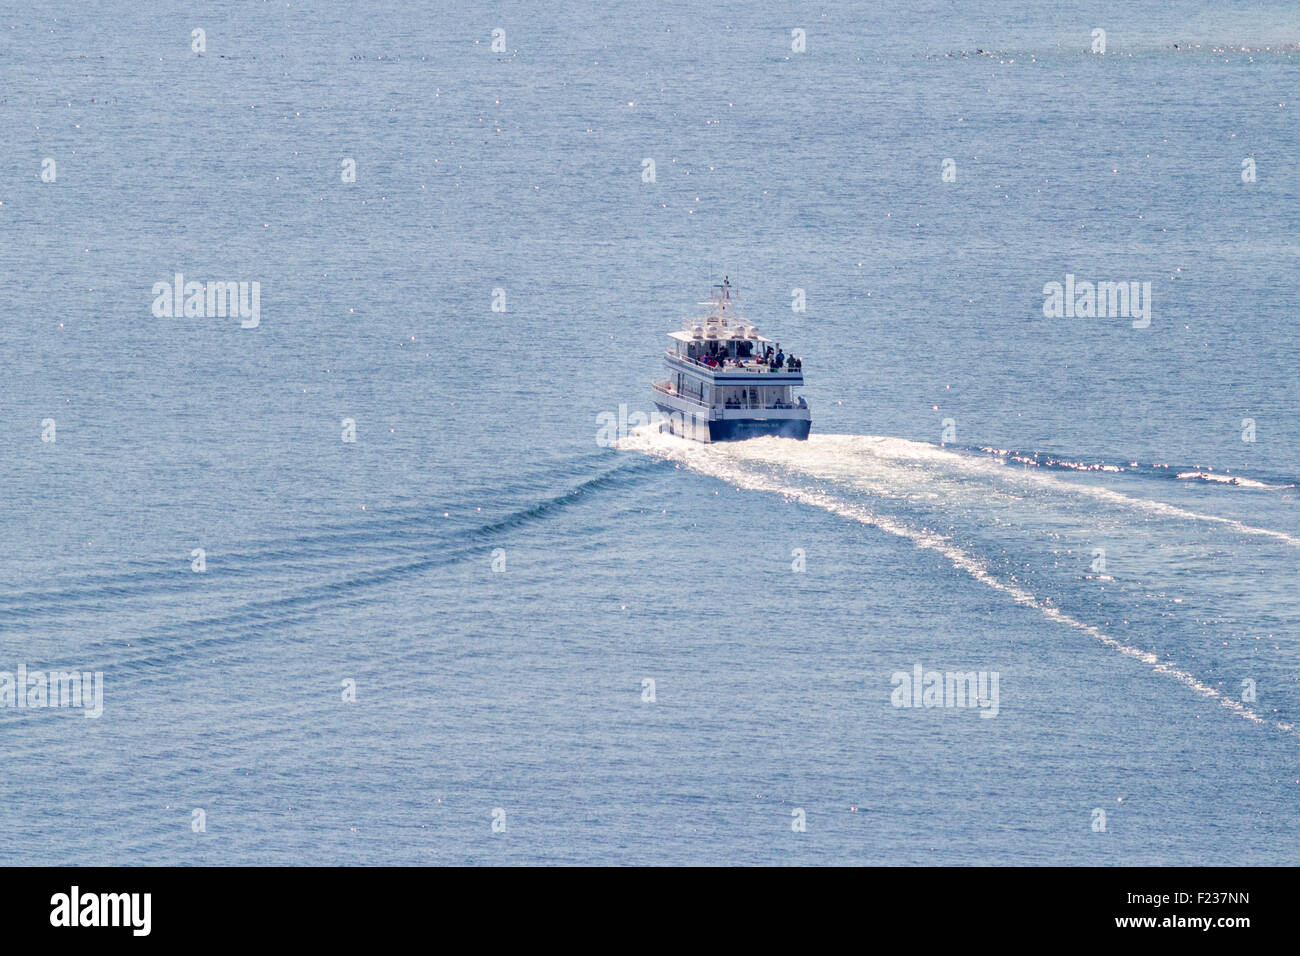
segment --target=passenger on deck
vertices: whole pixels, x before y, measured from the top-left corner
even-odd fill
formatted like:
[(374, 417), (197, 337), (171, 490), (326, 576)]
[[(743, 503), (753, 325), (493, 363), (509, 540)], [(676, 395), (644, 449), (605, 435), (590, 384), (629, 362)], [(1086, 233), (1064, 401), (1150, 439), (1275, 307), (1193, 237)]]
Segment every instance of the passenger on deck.
[(779, 370), (785, 365), (785, 355), (782, 351), (778, 351), (775, 360), (775, 367)]

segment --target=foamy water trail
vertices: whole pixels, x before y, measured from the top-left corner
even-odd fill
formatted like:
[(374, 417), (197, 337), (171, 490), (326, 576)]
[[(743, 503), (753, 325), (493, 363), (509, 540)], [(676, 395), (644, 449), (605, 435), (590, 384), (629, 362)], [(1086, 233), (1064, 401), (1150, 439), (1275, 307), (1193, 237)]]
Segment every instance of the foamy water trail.
[(1295, 486), (1271, 484), (1239, 476), (1192, 470), (1176, 474), (1178, 480), (1198, 481), (1230, 485), (1245, 488), (1272, 490), (1291, 488)]
[[(691, 469), (743, 489), (773, 493), (906, 539), (916, 546), (938, 554), (977, 581), (1042, 614), (1047, 619), (1087, 635), (1115, 651), (1181, 683), (1189, 689), (1252, 723), (1271, 726), (1292, 736), (1300, 736), (1294, 724), (1265, 717), (1190, 673), (1063, 611), (1018, 583), (1006, 581), (991, 572), (982, 560), (960, 547), (951, 537), (912, 526), (826, 491), (810, 490), (747, 467), (751, 463), (772, 464), (808, 478), (833, 478), (853, 471), (853, 463), (845, 453), (845, 439), (886, 444), (882, 451), (895, 452), (901, 459), (950, 458), (979, 471), (991, 464), (914, 442), (897, 439), (873, 439), (862, 436), (821, 436), (821, 442), (799, 442), (775, 439), (712, 445), (703, 445), (660, 433), (653, 426), (641, 429), (619, 443), (618, 447), (676, 461)], [(1232, 520), (1199, 514), (1103, 489), (1083, 488), (1041, 474), (1022, 476), (1031, 482), (1045, 479), (1065, 491), (1102, 492), (1094, 497), (1169, 517), (1216, 521), (1246, 533), (1264, 533), (1296, 546), (1300, 541), (1281, 533), (1255, 528)], [(1006, 478), (1006, 466), (991, 465), (999, 470), (998, 478)]]
[[(1300, 549), (1300, 538), (1280, 531), (1251, 525), (1235, 519), (1193, 511), (1163, 502), (1140, 498), (1099, 486), (1070, 482), (1054, 475), (1008, 466), (1003, 458), (981, 459), (955, 452), (930, 444), (903, 439), (866, 436), (824, 435), (819, 444), (835, 449), (835, 455), (863, 452), (896, 461), (928, 462), (947, 466), (965, 473), (979, 474), (1003, 481), (1015, 480), (1049, 489), (1057, 493), (1067, 492), (1122, 506), (1148, 515), (1198, 521), (1221, 525), (1242, 534), (1271, 538)], [(808, 457), (811, 463), (822, 455), (815, 453)], [(1249, 486), (1265, 487), (1260, 482)]]

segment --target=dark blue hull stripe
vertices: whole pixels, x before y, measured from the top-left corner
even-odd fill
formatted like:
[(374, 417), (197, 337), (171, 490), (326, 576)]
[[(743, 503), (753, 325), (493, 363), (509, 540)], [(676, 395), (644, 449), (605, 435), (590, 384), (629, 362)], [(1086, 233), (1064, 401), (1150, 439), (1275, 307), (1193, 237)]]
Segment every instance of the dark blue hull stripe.
[[(735, 441), (766, 436), (772, 436), (806, 440), (810, 434), (811, 422), (807, 420), (777, 419), (773, 420), (751, 419), (730, 419), (706, 422), (700, 421), (701, 426), (707, 424), (710, 441)], [(657, 407), (668, 415), (668, 424), (671, 431), (679, 436), (698, 440), (694, 430), (696, 422), (692, 417), (668, 406), (656, 403)]]

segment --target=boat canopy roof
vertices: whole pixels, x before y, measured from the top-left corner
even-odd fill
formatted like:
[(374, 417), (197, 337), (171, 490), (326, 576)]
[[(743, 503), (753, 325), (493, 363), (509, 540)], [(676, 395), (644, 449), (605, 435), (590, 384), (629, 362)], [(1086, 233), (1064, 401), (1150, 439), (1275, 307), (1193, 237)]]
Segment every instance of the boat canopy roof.
[[(771, 343), (772, 340), (757, 334), (750, 336), (746, 334), (743, 327), (727, 328), (719, 328), (715, 326), (707, 326), (705, 334), (696, 336), (692, 330), (681, 330), (669, 332), (668, 336), (677, 341), (689, 343), (696, 342), (754, 341), (762, 343)], [(708, 332), (715, 332), (714, 337), (708, 337)]]

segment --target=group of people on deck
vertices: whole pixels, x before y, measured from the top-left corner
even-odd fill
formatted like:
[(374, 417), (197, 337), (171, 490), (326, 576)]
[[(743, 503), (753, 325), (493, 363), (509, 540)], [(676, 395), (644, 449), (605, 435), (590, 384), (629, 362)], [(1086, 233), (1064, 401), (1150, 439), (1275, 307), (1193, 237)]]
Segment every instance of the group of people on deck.
[(755, 356), (753, 350), (753, 343), (746, 341), (737, 344), (737, 354), (734, 359), (729, 356), (725, 347), (719, 348), (718, 343), (710, 343), (710, 351), (699, 359), (702, 364), (710, 368), (721, 368), (746, 365), (750, 359), (760, 365), (764, 365), (774, 371), (785, 369), (791, 371), (801, 370), (801, 360), (792, 355), (787, 356), (776, 342), (775, 350), (770, 344), (762, 354)]

